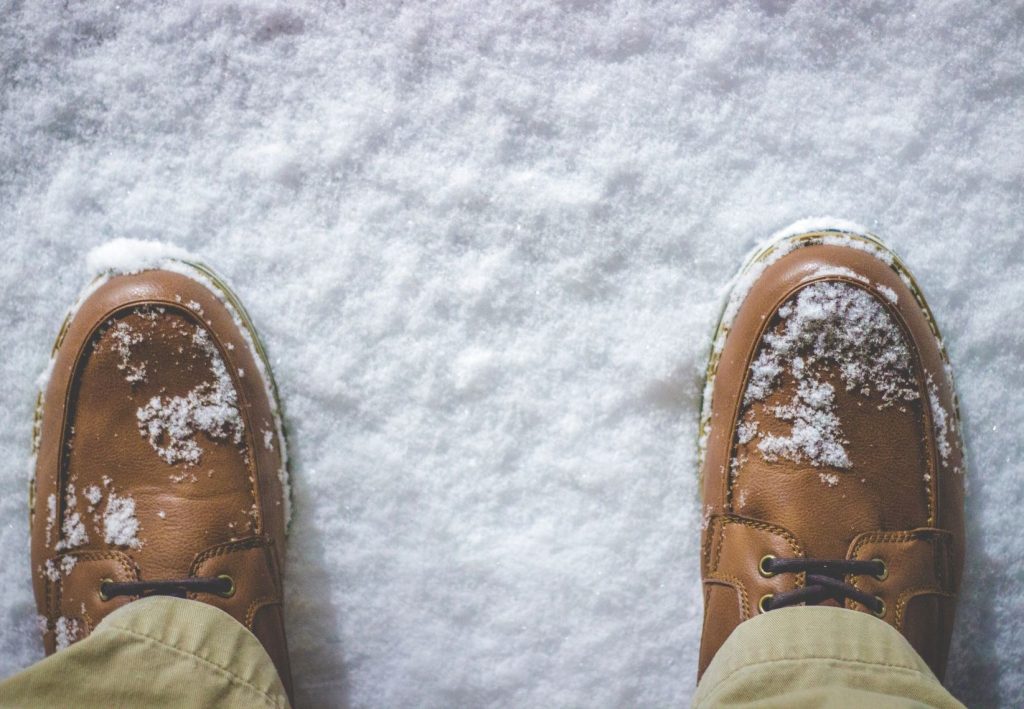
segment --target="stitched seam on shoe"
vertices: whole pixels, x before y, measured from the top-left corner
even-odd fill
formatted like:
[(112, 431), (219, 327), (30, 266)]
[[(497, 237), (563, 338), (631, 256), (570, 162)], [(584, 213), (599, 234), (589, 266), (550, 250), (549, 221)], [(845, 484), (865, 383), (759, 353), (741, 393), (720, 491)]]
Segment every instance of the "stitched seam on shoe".
[(191, 572), (194, 573), (202, 563), (212, 558), (235, 552), (270, 546), (273, 542), (269, 537), (263, 536), (259, 536), (235, 542), (228, 542), (202, 552), (194, 560), (191, 567)]
[(271, 695), (233, 672), (229, 669), (217, 663), (169, 643), (160, 638), (122, 626), (114, 626), (112, 630), (135, 636), (152, 642), (170, 651), (193, 659), (226, 675), (232, 680), (243, 687), (251, 690), (261, 696), (268, 705), (275, 707), (281, 706)]
[[(794, 535), (784, 528), (768, 523), (725, 515), (720, 517), (721, 523), (721, 531), (714, 561), (709, 571), (714, 574), (719, 566), (725, 535), (725, 530), (728, 524), (735, 524), (771, 533), (782, 538), (789, 543), (791, 549), (796, 556), (802, 556), (803, 552)], [(799, 573), (797, 587), (802, 586), (804, 574)]]
[(707, 568), (708, 572), (718, 564), (712, 561), (715, 551), (720, 545), (715, 545), (715, 538), (719, 536), (723, 533), (723, 524), (724, 516), (720, 514), (715, 514), (710, 517), (709, 526), (705, 533), (704, 545), (702, 551), (703, 557), (702, 562)]
[[(935, 582), (932, 586), (919, 586), (904, 590), (897, 599), (894, 627), (902, 631), (903, 614), (910, 598), (923, 592), (928, 592), (953, 599), (956, 595), (946, 589), (939, 566), (938, 555), (934, 553), (934, 549), (937, 544), (942, 552), (948, 548), (948, 540), (951, 535), (944, 530), (927, 529), (899, 532), (878, 532), (865, 535), (851, 551), (850, 555), (855, 559), (861, 548), (870, 543), (895, 543), (906, 544), (919, 541), (927, 543), (933, 547), (933, 571)], [(848, 580), (855, 588), (859, 588), (858, 578), (851, 576)], [(854, 609), (856, 604), (849, 600), (846, 607)]]
[(889, 671), (906, 673), (933, 679), (932, 675), (926, 673), (917, 668), (898, 664), (841, 657), (811, 655), (809, 656), (784, 657), (747, 663), (731, 671), (728, 676), (722, 679), (708, 691), (702, 703), (711, 706), (715, 705), (710, 701), (716, 692), (730, 681), (736, 678), (737, 674), (757, 667), (779, 663), (790, 662), (817, 661), (844, 663), (857, 665), (865, 667), (882, 667)]
[[(791, 549), (796, 556), (802, 555), (802, 551), (794, 536), (785, 529), (769, 523), (726, 515), (721, 515), (717, 520), (720, 524), (719, 542), (715, 550), (714, 561), (708, 572), (708, 578), (726, 581), (732, 584), (735, 590), (740, 593), (742, 601), (741, 621), (751, 618), (753, 613), (749, 595), (745, 585), (738, 577), (718, 572), (719, 565), (724, 544), (726, 527), (730, 524), (734, 524), (771, 533), (780, 537), (789, 543)], [(796, 587), (804, 586), (804, 573), (797, 575)]]
[[(122, 552), (115, 550), (102, 551), (94, 550), (70, 551), (52, 558), (59, 558), (63, 556), (73, 556), (84, 562), (110, 560), (117, 562), (127, 577), (138, 581), (138, 572), (134, 562), (129, 563), (130, 558)], [(51, 583), (56, 587), (53, 611), (50, 620), (57, 622), (55, 616), (69, 616), (83, 618), (89, 627), (86, 632), (75, 640), (82, 640), (89, 635), (95, 627), (88, 613), (69, 613), (65, 614), (63, 606), (63, 577), (55, 582), (47, 581), (47, 595), (49, 601), (49, 588)]]
[(942, 597), (952, 598), (953, 596), (934, 586), (923, 586), (907, 589), (901, 593), (897, 600), (897, 604), (895, 622), (896, 629), (902, 632), (903, 628), (904, 614), (909, 601), (913, 598), (919, 595), (936, 595)]
[(744, 584), (737, 577), (726, 574), (718, 574), (717, 571), (714, 575), (709, 577), (706, 581), (722, 581), (726, 582), (733, 587), (733, 590), (739, 593), (742, 601), (741, 610), (741, 622), (751, 618), (749, 596)]
[[(918, 541), (917, 532), (880, 532), (869, 534), (860, 539), (849, 555), (856, 559), (861, 548), (870, 543), (892, 543), (905, 544)], [(852, 587), (860, 589), (859, 577), (855, 575), (848, 575), (847, 581)], [(846, 600), (846, 608), (855, 609), (857, 603), (851, 599)], [(899, 600), (897, 606), (897, 621), (899, 617)], [(897, 623), (894, 623), (895, 627), (899, 627)]]
[[(54, 624), (58, 618), (66, 615), (74, 617), (83, 617), (80, 613), (64, 613), (63, 602), (63, 577), (54, 582), (46, 578), (45, 583), (46, 607), (48, 619), (47, 631), (50, 631), (50, 624)], [(83, 561), (110, 560), (117, 561), (129, 577), (138, 578), (137, 570), (125, 560), (125, 556), (122, 552), (116, 551), (79, 550), (67, 552), (51, 557), (49, 560), (72, 556)], [(87, 622), (90, 626), (85, 634), (76, 639), (82, 639), (90, 634), (93, 628), (89, 618), (86, 613)]]
[(729, 524), (736, 524), (772, 533), (782, 537), (789, 543), (791, 548), (795, 554), (801, 554), (802, 551), (794, 535), (783, 527), (766, 522), (737, 517), (730, 515), (726, 515), (721, 517), (723, 524), (723, 539), (725, 526)]
[(263, 607), (276, 604), (281, 604), (281, 600), (276, 594), (256, 598), (249, 604), (245, 618), (245, 624), (248, 629), (252, 630), (252, 625), (257, 611)]
[(718, 524), (720, 519), (718, 515), (714, 515), (709, 522), (709, 529), (705, 531), (702, 552), (702, 573), (706, 567), (710, 567), (710, 559), (713, 546), (713, 542), (716, 530), (715, 528)]

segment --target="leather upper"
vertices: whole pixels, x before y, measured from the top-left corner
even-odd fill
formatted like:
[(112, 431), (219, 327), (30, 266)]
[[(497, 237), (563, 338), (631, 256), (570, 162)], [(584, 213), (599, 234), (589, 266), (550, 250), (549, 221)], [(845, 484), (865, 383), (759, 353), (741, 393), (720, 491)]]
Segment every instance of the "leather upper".
[[(719, 347), (709, 368), (710, 400), (705, 454), (701, 469), (704, 523), (701, 558), (705, 612), (699, 667), (701, 674), (734, 627), (759, 612), (761, 598), (798, 588), (806, 582), (804, 573), (763, 574), (759, 568), (762, 557), (883, 560), (888, 574), (881, 578), (863, 574), (846, 576), (844, 581), (884, 602), (881, 618), (902, 632), (940, 678), (944, 671), (963, 559), (963, 461), (954, 394), (946, 360), (930, 312), (908, 273), (890, 253), (859, 235), (824, 233), (798, 235), (776, 245), (753, 266), (762, 269), (720, 327)], [(811, 323), (819, 315), (810, 296), (821, 291), (845, 299), (889, 329), (890, 347), (855, 346), (876, 332), (845, 331), (786, 352), (780, 372), (766, 354), (791, 332), (800, 306)], [(873, 372), (891, 384), (892, 351), (900, 353), (899, 386), (885, 396), (878, 386), (849, 386), (861, 371)], [(828, 350), (838, 341), (856, 345), (841, 358)], [(818, 379), (801, 378), (805, 361), (816, 361)], [(846, 608), (872, 613), (869, 608), (847, 598)], [(872, 355), (860, 363), (854, 355), (862, 350)]]
[(255, 351), (254, 336), (210, 280), (189, 276), (183, 263), (181, 268), (102, 277), (67, 320), (55, 346), (52, 370), (37, 413), (36, 463), (31, 514), (32, 578), (47, 654), (88, 635), (105, 616), (135, 597), (103, 598), (102, 582), (146, 581), (227, 575), (234, 581), (233, 594), (191, 593), (190, 597), (226, 611), (253, 632), (265, 646), (290, 692), (291, 682), (282, 608), (285, 525), (285, 454), (266, 368)]

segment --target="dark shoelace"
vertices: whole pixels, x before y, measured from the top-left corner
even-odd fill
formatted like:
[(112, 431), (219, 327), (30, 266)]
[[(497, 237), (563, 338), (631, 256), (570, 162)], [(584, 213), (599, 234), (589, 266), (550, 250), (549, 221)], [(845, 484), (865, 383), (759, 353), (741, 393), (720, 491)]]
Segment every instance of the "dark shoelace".
[(127, 582), (116, 582), (105, 578), (100, 585), (100, 597), (105, 600), (119, 596), (136, 596), (163, 595), (184, 597), (189, 593), (215, 593), (224, 597), (231, 597), (235, 591), (235, 585), (231, 576), (222, 575), (213, 577), (192, 577), (177, 579)]
[(869, 560), (828, 560), (801, 558), (777, 558), (769, 555), (764, 557), (759, 564), (761, 575), (772, 576), (782, 573), (807, 573), (804, 587), (762, 597), (760, 607), (765, 611), (804, 603), (813, 605), (829, 599), (842, 603), (849, 599), (862, 604), (878, 615), (884, 614), (885, 606), (881, 599), (854, 587), (842, 579), (848, 575), (869, 575), (882, 580), (888, 575), (885, 563), (879, 559)]

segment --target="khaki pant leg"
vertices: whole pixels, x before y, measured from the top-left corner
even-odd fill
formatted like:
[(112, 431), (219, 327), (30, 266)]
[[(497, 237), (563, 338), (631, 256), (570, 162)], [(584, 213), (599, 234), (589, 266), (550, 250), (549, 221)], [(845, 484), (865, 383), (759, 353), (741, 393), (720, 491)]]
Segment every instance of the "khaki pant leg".
[(107, 616), (88, 637), (0, 683), (0, 707), (57, 707), (288, 707), (287, 696), (269, 656), (254, 635), (223, 611), (196, 601), (166, 597), (151, 597), (130, 603)]
[(694, 698), (694, 707), (868, 707), (875, 709), (914, 707), (959, 708), (963, 705), (950, 695), (902, 635), (888, 624), (868, 614), (839, 608), (813, 606), (784, 608), (767, 612), (740, 624), (723, 645), (703, 675)]

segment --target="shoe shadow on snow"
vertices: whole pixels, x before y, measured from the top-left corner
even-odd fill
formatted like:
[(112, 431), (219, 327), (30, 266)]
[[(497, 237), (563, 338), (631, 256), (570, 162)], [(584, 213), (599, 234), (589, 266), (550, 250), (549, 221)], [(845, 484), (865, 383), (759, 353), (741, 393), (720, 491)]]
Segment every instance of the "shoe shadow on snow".
[(288, 539), (286, 576), (286, 618), (294, 691), (294, 705), (303, 709), (347, 709), (350, 705), (350, 689), (347, 669), (342, 660), (342, 619), (339, 610), (332, 603), (331, 589), (334, 584), (329, 571), (324, 534), (316, 529), (313, 516), (302, 512), (311, 510), (314, 502), (305, 488), (302, 473), (304, 469), (302, 452), (293, 439), (289, 439), (291, 459), (291, 475), (294, 512)]
[(977, 450), (971, 443), (966, 417), (962, 421), (965, 448), (968, 452), (967, 480), (967, 493), (965, 497), (965, 532), (966, 536), (965, 563), (952, 647), (945, 682), (954, 696), (968, 706), (977, 707), (1012, 706), (1011, 697), (1003, 697), (1000, 682), (1002, 670), (996, 648), (992, 646), (992, 639), (997, 637), (997, 620), (993, 604), (998, 595), (997, 589), (1006, 587), (1008, 582), (1005, 577), (1008, 565), (990, 557), (986, 548), (985, 534), (981, 520), (991, 506), (985, 503), (987, 481), (983, 475), (973, 475), (979, 469), (973, 466), (970, 452)]

